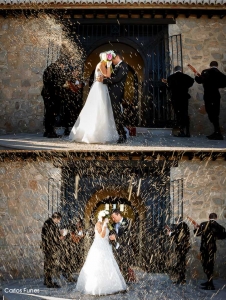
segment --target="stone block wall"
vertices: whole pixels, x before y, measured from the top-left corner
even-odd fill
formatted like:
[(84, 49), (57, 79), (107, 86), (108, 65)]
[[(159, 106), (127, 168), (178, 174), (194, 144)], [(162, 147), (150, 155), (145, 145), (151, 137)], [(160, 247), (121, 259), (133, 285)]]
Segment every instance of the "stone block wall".
[(0, 114), (0, 134), (24, 132), (31, 132), (35, 133), (43, 131), (44, 105), (41, 93), (43, 82), (43, 73), (48, 64), (56, 60), (59, 55), (62, 42), (71, 53), (72, 51), (73, 59), (80, 55), (79, 50), (74, 48), (73, 43), (67, 37), (66, 29), (54, 19), (40, 13), (38, 17), (10, 17), (4, 18), (0, 16), (0, 101), (1, 105)]
[[(0, 101), (1, 105), (0, 116), (0, 134), (24, 132), (31, 132), (35, 133), (43, 131), (43, 121), (44, 107), (42, 98), (40, 94), (42, 87), (42, 75), (44, 70), (47, 65), (47, 56), (52, 62), (56, 59), (61, 43), (68, 40), (62, 29), (62, 25), (57, 23), (55, 20), (40, 14), (39, 18), (29, 17), (31, 18), (7, 16), (7, 18), (0, 17)], [(210, 61), (215, 60), (219, 62), (219, 70), (226, 72), (226, 56), (225, 52), (226, 42), (226, 20), (215, 16), (211, 20), (206, 16), (199, 18), (191, 15), (188, 19), (183, 15), (179, 15), (175, 25), (169, 25), (169, 35), (182, 34), (182, 39), (184, 71), (193, 76), (192, 72), (185, 66), (189, 63), (195, 66), (200, 71), (208, 67)], [(191, 95), (189, 112), (191, 119), (191, 133), (195, 135), (212, 133), (212, 127), (205, 112), (203, 110), (203, 90), (202, 86), (195, 83), (191, 89)], [(222, 90), (220, 124), (222, 128), (222, 132), (226, 134), (226, 91)], [(79, 56), (81, 51), (77, 48), (72, 51)]]
[[(210, 161), (202, 162), (198, 161), (188, 161), (180, 162), (177, 168), (171, 168), (171, 179), (173, 180), (183, 178), (184, 184), (183, 200), (184, 206), (184, 220), (188, 215), (197, 222), (200, 223), (208, 220), (208, 217), (211, 212), (217, 213), (219, 223), (226, 228), (226, 163), (224, 160), (220, 161)], [(206, 278), (201, 266), (201, 262), (198, 259), (200, 244), (200, 237), (194, 237), (193, 231), (194, 227), (188, 220), (188, 223), (190, 227), (192, 247), (189, 253), (188, 272), (188, 276), (192, 278)], [(222, 277), (226, 278), (226, 240), (220, 240), (216, 242), (218, 248), (216, 257), (215, 272), (215, 277)]]
[[(48, 210), (48, 178), (54, 178), (55, 182), (59, 182), (61, 178), (61, 171), (53, 166), (52, 162), (16, 162), (0, 163), (0, 255), (0, 279), (19, 278), (30, 278), (42, 276), (43, 272), (43, 255), (40, 249), (41, 235), (41, 229), (44, 222), (52, 212), (52, 207)], [(177, 168), (171, 168), (171, 180), (183, 178), (184, 182), (184, 194), (183, 198), (184, 206), (184, 218), (188, 215), (199, 223), (208, 219), (208, 214), (215, 211), (218, 215), (220, 224), (226, 227), (226, 162), (223, 160), (201, 162), (197, 161), (181, 161)], [(200, 262), (197, 258), (199, 252), (200, 242), (200, 237), (194, 237), (192, 225), (188, 223), (190, 227), (191, 233), (192, 247), (188, 256), (188, 269), (187, 274), (189, 278), (205, 278)], [(218, 250), (216, 259), (215, 274), (216, 277), (226, 278), (226, 240), (217, 241)], [(56, 211), (56, 200), (55, 203), (53, 210)]]
[(19, 132), (39, 132), (42, 128), (44, 110), (43, 101), (41, 95), (43, 70), (47, 67), (47, 51), (50, 41), (55, 42), (56, 48), (57, 44), (61, 42), (61, 28), (54, 21), (44, 16), (39, 18), (32, 18), (26, 19), (25, 17), (17, 18), (10, 17), (6, 18), (0, 17), (0, 99), (1, 103), (0, 118), (0, 134)]
[(0, 122), (0, 133), (27, 132), (37, 132), (42, 128), (43, 116), (43, 101), (41, 96), (42, 82), (42, 77), (43, 71), (46, 66), (46, 62), (48, 41), (48, 27), (45, 20), (32, 19), (18, 18), (6, 18), (0, 17), (0, 99), (1, 103)]
[[(195, 15), (188, 18), (180, 15), (176, 20), (176, 25), (169, 25), (169, 36), (180, 34), (182, 35), (182, 43), (183, 65), (184, 72), (193, 77), (194, 79), (194, 74), (187, 66), (188, 63), (195, 67), (200, 72), (209, 67), (210, 62), (214, 60), (218, 62), (220, 71), (226, 73), (226, 56), (225, 52), (226, 46), (226, 19), (220, 19), (219, 16), (213, 16), (210, 20), (206, 15), (198, 19)], [(191, 134), (197, 135), (202, 134), (206, 135), (213, 133), (213, 126), (209, 121), (206, 113), (203, 108), (204, 103), (203, 100), (203, 87), (195, 82), (193, 86), (190, 90), (191, 97), (189, 101), (189, 113), (191, 121)], [(220, 89), (221, 97), (221, 102), (220, 123), (222, 131), (225, 135), (226, 131), (226, 88), (224, 89)]]
[[(40, 249), (41, 235), (41, 229), (44, 222), (48, 217), (48, 213), (52, 214), (52, 206), (48, 209), (48, 178), (53, 177), (58, 181), (60, 177), (60, 173), (58, 169), (53, 167), (52, 163), (43, 163), (14, 162), (10, 163), (0, 163), (0, 253), (0, 279), (9, 279), (39, 276), (43, 273), (43, 255)], [(53, 211), (56, 211), (56, 205), (53, 206)]]

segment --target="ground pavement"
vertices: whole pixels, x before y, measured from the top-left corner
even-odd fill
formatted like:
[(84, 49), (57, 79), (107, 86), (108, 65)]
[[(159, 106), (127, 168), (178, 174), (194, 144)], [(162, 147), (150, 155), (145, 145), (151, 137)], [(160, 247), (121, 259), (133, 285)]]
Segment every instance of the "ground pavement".
[(0, 150), (29, 150), (31, 151), (36, 150), (43, 151), (41, 150), (76, 151), (83, 152), (84, 151), (132, 151), (170, 151), (174, 150), (183, 151), (204, 151), (202, 150), (211, 151), (225, 151), (226, 147), (226, 138), (224, 135), (224, 140), (220, 140), (216, 141), (207, 139), (205, 135), (186, 137), (173, 137), (170, 129), (153, 129), (139, 128), (137, 132), (137, 136), (130, 136), (126, 143), (120, 144), (113, 143), (101, 144), (89, 144), (70, 142), (67, 136), (62, 136), (62, 138), (45, 138), (42, 133), (33, 134), (25, 133), (6, 135), (0, 135)]
[[(67, 283), (61, 278), (59, 283), (63, 286), (59, 289), (49, 289), (44, 286), (42, 279), (27, 279), (18, 281), (14, 280), (2, 283), (2, 293), (4, 296), (4, 300), (33, 300), (37, 299), (56, 300), (64, 299), (65, 300), (73, 299), (78, 300), (205, 300), (209, 299), (218, 300), (226, 300), (226, 280), (220, 279), (214, 281), (216, 289), (215, 291), (206, 291), (201, 289), (200, 286), (201, 281), (187, 281), (187, 284), (182, 286), (174, 285), (167, 275), (163, 274), (151, 274), (140, 271), (136, 271), (137, 279), (137, 283), (129, 285), (127, 293), (122, 293), (105, 296), (98, 296), (82, 295), (74, 290), (76, 283)], [(13, 293), (16, 289), (24, 291), (26, 288), (26, 294)], [(27, 291), (29, 294), (29, 289), (33, 290), (32, 296), (27, 294)]]

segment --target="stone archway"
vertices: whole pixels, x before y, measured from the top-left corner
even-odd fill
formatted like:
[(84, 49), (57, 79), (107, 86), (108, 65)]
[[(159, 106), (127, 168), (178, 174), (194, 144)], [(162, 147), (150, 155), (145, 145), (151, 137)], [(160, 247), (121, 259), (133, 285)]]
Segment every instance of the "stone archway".
[[(94, 193), (91, 197), (87, 202), (85, 209), (84, 216), (84, 220), (85, 228), (88, 228), (92, 212), (96, 205), (104, 199), (109, 196), (114, 197), (118, 197), (128, 199), (128, 191), (124, 190), (103, 189)], [(145, 220), (145, 214), (146, 208), (141, 198), (141, 197), (135, 195), (137, 194), (132, 193), (130, 200), (131, 204), (136, 210), (138, 214), (141, 221)]]
[(143, 96), (143, 84), (145, 76), (146, 65), (145, 60), (142, 53), (138, 52), (136, 48), (132, 46), (128, 43), (120, 43), (112, 42), (111, 44), (107, 43), (99, 45), (91, 52), (88, 55), (85, 61), (84, 66), (84, 76), (89, 83), (83, 89), (83, 101), (84, 103), (89, 93), (89, 89), (93, 83), (94, 75), (95, 68), (99, 61), (99, 53), (112, 49), (116, 49), (120, 50), (125, 61), (129, 67), (129, 71), (126, 82), (125, 87), (123, 106), (124, 108), (128, 107), (131, 112), (133, 111), (131, 118), (131, 124), (127, 124), (128, 126), (133, 125), (137, 126), (142, 118), (142, 112), (141, 108), (144, 97)]
[[(103, 189), (94, 193), (89, 199), (85, 207), (84, 216), (84, 221), (85, 229), (89, 229), (91, 216), (93, 211), (100, 202), (110, 196), (110, 197), (115, 198), (115, 197), (127, 199), (131, 204), (131, 205), (135, 210), (139, 218), (138, 224), (136, 222), (136, 226), (139, 224), (138, 228), (136, 227), (135, 235), (134, 237), (136, 240), (136, 245), (137, 253), (135, 261), (137, 266), (142, 264), (142, 249), (144, 240), (143, 239), (144, 228), (143, 225), (145, 221), (146, 211), (146, 207), (141, 197), (138, 196), (134, 193), (131, 194), (130, 201), (128, 198), (129, 195), (127, 190), (121, 189), (122, 190), (107, 189)], [(86, 252), (90, 246), (90, 241), (87, 240), (86, 245)]]

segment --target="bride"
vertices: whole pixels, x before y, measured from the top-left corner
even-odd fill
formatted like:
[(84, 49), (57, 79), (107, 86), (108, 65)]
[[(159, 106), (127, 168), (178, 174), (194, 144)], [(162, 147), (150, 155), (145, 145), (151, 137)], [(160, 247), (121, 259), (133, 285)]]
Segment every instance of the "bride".
[(113, 51), (106, 52), (100, 53), (100, 61), (97, 65), (95, 70), (94, 83), (91, 88), (85, 104), (81, 112), (70, 133), (69, 138), (72, 141), (87, 143), (100, 143), (113, 142), (118, 140), (118, 132), (117, 132), (111, 104), (111, 102), (107, 86), (101, 82), (95, 81), (98, 76), (111, 77), (111, 67), (112, 61), (106, 61), (110, 58), (114, 57)]
[(127, 287), (124, 279), (121, 273), (114, 257), (111, 245), (109, 243), (109, 229), (106, 227), (109, 221), (107, 217), (108, 213), (107, 211), (100, 211), (98, 215), (98, 221), (95, 226), (95, 238), (93, 243), (88, 253), (87, 258), (81, 271), (79, 275), (76, 287), (76, 290), (85, 294), (96, 295), (106, 295), (115, 293), (125, 291)]

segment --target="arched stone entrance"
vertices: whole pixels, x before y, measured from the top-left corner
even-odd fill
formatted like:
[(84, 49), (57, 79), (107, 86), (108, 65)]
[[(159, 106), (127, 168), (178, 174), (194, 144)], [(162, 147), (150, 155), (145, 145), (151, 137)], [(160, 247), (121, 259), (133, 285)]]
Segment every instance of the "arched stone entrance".
[[(125, 43), (114, 43), (106, 43), (99, 46), (90, 53), (87, 57), (85, 61), (84, 68), (84, 77), (89, 81), (89, 85), (85, 85), (83, 92), (83, 101), (85, 101), (88, 95), (89, 89), (93, 81), (94, 74), (95, 68), (99, 61), (99, 53), (112, 49), (116, 49), (120, 50), (123, 56), (124, 60), (129, 66), (129, 71), (125, 87), (124, 100), (122, 104), (126, 113), (130, 110), (130, 116), (126, 117), (131, 123), (130, 125), (138, 125), (138, 124), (142, 118), (142, 110), (143, 92), (143, 84), (145, 76), (145, 63), (143, 58), (136, 49), (129, 45)], [(131, 114), (132, 110), (132, 116)]]
[[(170, 64), (168, 30), (168, 25), (165, 23), (151, 24), (150, 19), (142, 20), (142, 22), (134, 22), (130, 17), (121, 24), (117, 19), (107, 18), (106, 20), (102, 19), (89, 19), (85, 18), (77, 22), (70, 25), (72, 35), (75, 41), (83, 48), (85, 61), (84, 70), (85, 77), (89, 78), (98, 61), (100, 52), (112, 49), (117, 49), (122, 50), (125, 60), (138, 74), (139, 100), (136, 106), (138, 107), (138, 125), (148, 127), (171, 127), (174, 120), (174, 115), (172, 114), (171, 103), (168, 98), (166, 86), (162, 83), (161, 79), (169, 76)], [(87, 96), (88, 87), (87, 87), (84, 94), (84, 102)], [(93, 54), (93, 59), (89, 60), (92, 56)], [(178, 49), (179, 44), (175, 47)], [(136, 62), (140, 59), (140, 63)]]
[[(88, 228), (90, 223), (90, 219), (93, 211), (97, 204), (109, 196), (114, 197), (116, 197), (128, 199), (128, 195), (129, 197), (128, 191), (124, 190), (110, 190), (104, 189), (98, 191), (94, 193), (90, 199), (88, 201), (85, 208), (84, 215), (84, 223), (86, 228)], [(134, 207), (138, 214), (141, 221), (145, 219), (145, 214), (146, 208), (144, 204), (142, 203), (142, 199), (138, 196), (137, 196), (133, 193), (129, 201), (130, 201), (132, 206)]]
[[(143, 224), (145, 221), (146, 212), (146, 208), (143, 202), (141, 197), (138, 196), (133, 192), (129, 200), (129, 195), (128, 191), (123, 189), (119, 190), (109, 189), (103, 189), (94, 193), (91, 197), (87, 202), (84, 212), (84, 219), (85, 229), (88, 229), (95, 224), (92, 224), (97, 221), (92, 219), (92, 215), (94, 211), (103, 200), (109, 197), (113, 199), (119, 198), (123, 200), (124, 198), (130, 204), (134, 211), (133, 226), (133, 234), (134, 244), (133, 242), (134, 251), (136, 254), (135, 261), (136, 265), (141, 265), (142, 261), (143, 234)], [(90, 242), (88, 239), (85, 248), (89, 250)]]
[[(146, 269), (150, 269), (154, 271), (164, 270), (165, 266), (162, 263), (162, 254), (164, 254), (166, 249), (165, 238), (163, 231), (164, 227), (168, 220), (170, 212), (169, 185), (171, 161), (150, 161), (140, 162), (128, 160), (118, 161), (107, 160), (99, 161), (94, 159), (92, 160), (77, 160), (69, 162), (62, 172), (63, 176), (62, 180), (65, 184), (63, 188), (64, 192), (64, 197), (62, 205), (62, 210), (66, 219), (72, 219), (75, 217), (80, 217), (87, 232), (85, 240), (85, 248), (87, 252), (93, 240), (94, 228), (94, 224), (96, 223), (95, 212), (100, 204), (110, 197), (114, 200), (116, 198), (125, 199), (134, 209), (136, 213), (135, 222), (136, 235), (135, 240), (138, 245), (137, 258), (136, 264)], [(77, 193), (75, 190), (75, 179), (78, 175), (80, 179)], [(155, 253), (157, 248), (159, 252), (154, 257), (150, 267), (150, 256)]]

